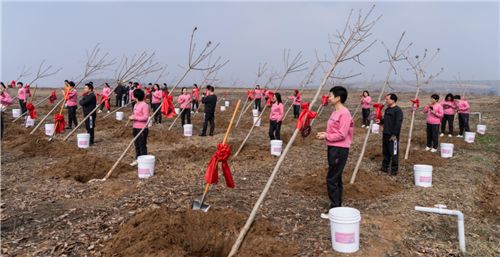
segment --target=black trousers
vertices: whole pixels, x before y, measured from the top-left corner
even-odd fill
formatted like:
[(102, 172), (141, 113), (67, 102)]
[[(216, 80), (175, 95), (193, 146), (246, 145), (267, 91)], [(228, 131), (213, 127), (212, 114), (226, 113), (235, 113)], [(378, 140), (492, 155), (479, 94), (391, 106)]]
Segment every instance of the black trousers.
[(433, 147), (431, 148), (437, 149), (438, 147), (438, 136), (439, 128), (440, 124), (431, 124), (427, 123), (427, 147), (431, 147), (431, 143)]
[(300, 105), (293, 105), (294, 118), (299, 118), (300, 114)]
[[(398, 170), (398, 166), (399, 144), (399, 135), (396, 136), (396, 140), (394, 141), (390, 141), (391, 135), (384, 134), (383, 137), (383, 159), (382, 166), (383, 168), (388, 169), (390, 164), (391, 164), (391, 171), (393, 172), (397, 172)], [(392, 159), (392, 165), (391, 162), (391, 157)]]
[(134, 102), (136, 101), (132, 102), (132, 111), (134, 109), (136, 102)]
[(270, 140), (280, 140), (280, 131), (282, 123), (282, 121), (278, 122), (275, 120), (270, 120), (270, 124), (269, 131)]
[(367, 109), (363, 108), (362, 109), (362, 115), (363, 121), (362, 125), (364, 125), (369, 126), (370, 122), (368, 119), (368, 117), (370, 113), (370, 109), (368, 107)]
[(255, 99), (255, 108), (253, 109), (258, 109), (260, 113), (261, 109), (261, 99)]
[(454, 115), (447, 115), (445, 114), (442, 119), (441, 129), (441, 133), (443, 133), (444, 135), (445, 131), (446, 124), (448, 121), (449, 129), (449, 134), (453, 134), (453, 127)]
[[(105, 101), (104, 99), (101, 103), (100, 111), (101, 110), (105, 107)], [(110, 109), (109, 107), (108, 112)], [(111, 104), (110, 105), (111, 107)]]
[(77, 106), (69, 106), (67, 107), (68, 111), (68, 126), (71, 127), (72, 127), (72, 124), (74, 121), (75, 127), (78, 125), (76, 114)]
[(190, 110), (189, 108), (185, 108), (181, 113), (181, 121), (182, 127), (185, 123), (185, 119), (187, 115), (187, 124), (191, 124)]
[(198, 110), (199, 106), (199, 102), (198, 101), (194, 101), (192, 104), (192, 108), (193, 112), (194, 110)]
[(215, 127), (215, 121), (214, 123), (215, 114), (213, 113), (204, 113), (204, 118), (202, 134), (206, 134), (208, 123), (209, 121), (210, 123), (210, 134), (213, 135)]
[[(161, 110), (159, 111), (155, 114), (154, 118), (154, 122), (157, 123), (162, 123), (162, 115)], [(156, 104), (152, 104), (153, 113), (154, 111), (155, 113), (158, 108), (160, 108), (161, 104), (162, 103), (154, 103)]]
[(342, 179), (342, 173), (348, 158), (349, 148), (344, 148), (332, 146), (328, 146), (328, 165), (329, 163), (328, 173), (326, 178), (328, 195), (330, 200), (330, 208), (340, 207), (342, 203), (342, 194), (343, 190)]
[(121, 94), (118, 95), (117, 93), (116, 98), (116, 107), (121, 107), (122, 105), (123, 95)]
[(27, 113), (26, 114), (24, 113), (27, 112), (27, 106), (26, 108), (27, 103), (22, 102), (25, 100), (19, 100), (20, 105), (21, 109), (21, 113), (24, 114), (23, 116), (26, 117)]
[(459, 135), (463, 135), (464, 133), (464, 129), (466, 132), (470, 132), (469, 125), (469, 114), (467, 113), (460, 113), (458, 114), (459, 118)]
[[(143, 155), (147, 155), (147, 138), (149, 130), (148, 128), (145, 128), (142, 134), (137, 139), (134, 143), (135, 145), (136, 154), (136, 158), (139, 156)], [(140, 128), (133, 128), (133, 134), (134, 138), (138, 135), (141, 130)]]
[[(90, 134), (90, 144), (94, 144), (94, 130), (96, 122), (96, 113), (94, 112), (85, 122), (86, 129), (88, 134)], [(84, 113), (85, 118), (88, 114)]]

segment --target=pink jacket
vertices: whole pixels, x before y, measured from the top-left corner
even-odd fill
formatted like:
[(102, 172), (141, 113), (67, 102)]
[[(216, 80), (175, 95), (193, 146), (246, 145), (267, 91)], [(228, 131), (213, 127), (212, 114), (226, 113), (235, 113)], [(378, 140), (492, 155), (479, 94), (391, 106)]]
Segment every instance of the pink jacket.
[(271, 92), (272, 91), (268, 90), (264, 93), (264, 95), (266, 98), (270, 98), (271, 94)]
[(292, 100), (294, 100), (295, 99), (294, 103), (292, 104), (295, 105), (301, 105), (301, 99), (302, 101), (301, 96), (300, 94), (297, 98), (297, 99), (294, 98), (296, 97), (287, 97), (287, 99)]
[(327, 123), (327, 131), (325, 137), (327, 146), (333, 146), (345, 148), (350, 148), (352, 142), (353, 136), (354, 124), (350, 113), (348, 109), (345, 107), (338, 111), (334, 109)]
[(468, 109), (470, 109), (470, 107), (468, 103), (464, 100), (462, 100), (457, 104), (458, 110), (459, 108), (458, 113), (464, 113), (464, 114), (468, 113)]
[(132, 116), (134, 117), (134, 119), (133, 128), (137, 128), (142, 129), (146, 124), (149, 118), (149, 105), (143, 101), (142, 102), (135, 104)]
[(362, 108), (365, 109), (370, 109), (371, 98), (372, 97), (369, 96), (365, 97), (362, 101), (361, 99)]
[(109, 95), (111, 91), (112, 90), (108, 87), (109, 88), (103, 88), (102, 92), (98, 95), (106, 95), (104, 96), (109, 97)]
[(10, 95), (6, 92), (4, 92), (4, 93), (0, 98), (0, 103), (4, 105), (10, 105), (14, 102), (13, 101)]
[(22, 100), (26, 100), (26, 89), (23, 87), (22, 87), (18, 89), (18, 99)]
[(284, 113), (284, 105), (281, 103), (278, 104), (274, 103), (273, 102), (271, 109), (270, 116), (270, 120), (279, 122), (282, 120)]
[(259, 89), (255, 89), (254, 91), (255, 99), (262, 99), (263, 93), (262, 94), (263, 90)]
[(439, 104), (434, 104), (436, 105), (432, 105), (433, 109), (434, 110), (436, 114), (434, 114), (431, 112), (430, 111), (430, 107), (428, 106), (425, 107), (423, 111), (423, 113), (427, 113), (427, 120), (426, 118), (427, 123), (432, 124), (440, 124), (441, 122), (441, 118), (442, 118), (444, 114), (443, 111), (443, 107)]
[[(448, 101), (442, 100), (440, 104), (443, 108), (445, 116), (446, 115), (454, 115), (454, 110), (456, 107), (456, 103), (453, 101)], [(445, 102), (447, 104), (451, 104), (451, 107), (445, 106)], [(447, 107), (449, 108), (446, 108)]]
[(186, 109), (190, 109), (191, 95), (187, 94), (185, 95), (181, 94), (183, 95), (179, 95), (178, 100), (179, 105), (180, 103), (180, 108), (181, 110), (185, 108)]
[(158, 90), (152, 93), (152, 98), (151, 103), (154, 104), (161, 103), (161, 100), (163, 95), (163, 91), (162, 90)]
[(77, 99), (78, 97), (76, 89), (75, 89), (67, 94), (69, 94), (69, 97), (67, 101), (67, 106), (77, 106)]
[(132, 101), (133, 99), (133, 91), (136, 89), (132, 90), (132, 88), (129, 92), (129, 100)]

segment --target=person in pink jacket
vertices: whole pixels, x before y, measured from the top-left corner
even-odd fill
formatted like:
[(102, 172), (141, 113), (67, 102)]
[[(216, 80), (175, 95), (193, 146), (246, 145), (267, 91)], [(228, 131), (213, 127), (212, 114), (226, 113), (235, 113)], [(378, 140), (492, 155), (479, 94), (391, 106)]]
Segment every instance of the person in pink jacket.
[[(0, 82), (1, 84), (0, 88), (1, 92), (0, 99), (0, 103), (2, 104), (2, 108), (3, 110), (3, 105), (9, 106), (10, 105), (14, 102), (13, 101), (11, 97), (6, 91), (6, 87), (3, 82)], [(0, 138), (4, 138), (3, 137), (4, 126), (3, 119), (4, 121), (3, 112), (2, 110), (1, 125), (1, 132), (0, 130), (1, 135)]]
[(454, 96), (452, 93), (448, 93), (445, 98), (445, 99), (441, 101), (440, 105), (443, 107), (443, 111), (444, 115), (442, 119), (441, 130), (440, 138), (441, 137), (443, 137), (445, 132), (446, 124), (448, 121), (449, 128), (449, 132), (448, 137), (452, 137), (453, 131), (454, 111), (456, 108), (456, 104), (454, 100)]
[(261, 109), (261, 100), (264, 93), (264, 92), (265, 91), (260, 89), (260, 85), (257, 85), (254, 91), (255, 99), (255, 105), (254, 109), (258, 109), (260, 113)]
[(182, 94), (178, 96), (178, 104), (180, 104), (181, 114), (181, 120), (182, 128), (185, 124), (185, 119), (187, 116), (187, 124), (191, 124), (191, 119), (190, 115), (191, 113), (190, 108), (190, 104), (192, 100), (192, 96), (187, 92), (187, 88), (183, 86), (182, 90)]
[(370, 110), (371, 98), (368, 91), (366, 89), (361, 96), (362, 111), (362, 119), (363, 119), (361, 128), (368, 127), (369, 130), (369, 125), (370, 121), (368, 119), (369, 113), (370, 115)]
[[(152, 97), (151, 101), (151, 105), (154, 113), (159, 108), (161, 108), (161, 104), (162, 100), (163, 92), (158, 84), (155, 83), (153, 87), (151, 97)], [(155, 114), (153, 123), (160, 124), (162, 123), (162, 115), (161, 110)]]
[(469, 104), (467, 103), (465, 99), (461, 99), (460, 95), (456, 95), (455, 94), (454, 99), (456, 103), (456, 109), (458, 113), (459, 123), (459, 135), (456, 137), (463, 137), (463, 134), (464, 130), (468, 132), (470, 131), (469, 126), (469, 115), (468, 111), (470, 108)]
[[(443, 107), (438, 103), (439, 99), (439, 95), (433, 94), (430, 101), (426, 106), (423, 111), (423, 113), (427, 113), (427, 145), (425, 149), (427, 151), (431, 150), (431, 152), (437, 152), (438, 144), (438, 136), (439, 126), (441, 122), (440, 119), (444, 116)], [(432, 150), (430, 149), (432, 145)]]
[(284, 105), (283, 105), (280, 93), (275, 93), (273, 97), (271, 102), (270, 123), (269, 132), (270, 140), (281, 140), (280, 137), (280, 131), (282, 123), (282, 121), (284, 113)]
[(301, 95), (298, 90), (299, 89), (295, 89), (294, 92), (294, 96), (292, 97), (287, 97), (287, 99), (292, 100), (294, 100), (293, 107), (294, 114), (294, 118), (299, 118), (300, 113), (301, 99), (302, 101)]
[(72, 129), (72, 125), (74, 124), (76, 128), (78, 124), (76, 115), (78, 95), (73, 81), (69, 81), (68, 84), (68, 92), (66, 93), (65, 89), (61, 89), (62, 94), (66, 96), (67, 98), (66, 102), (67, 106), (68, 114), (68, 123), (66, 128), (64, 129)]
[(21, 113), (23, 113), (25, 118), (28, 116), (26, 116), (27, 108), (26, 109), (27, 101), (27, 94), (22, 82), (18, 82), (17, 85), (19, 89), (18, 90), (18, 97), (21, 109)]
[[(149, 118), (149, 108), (148, 104), (144, 101), (145, 95), (144, 91), (140, 90), (134, 90), (134, 99), (136, 103), (133, 110), (132, 116), (129, 117), (129, 120), (133, 121), (133, 135), (135, 138), (146, 124)], [(129, 165), (133, 166), (137, 165), (137, 157), (143, 155), (147, 155), (147, 138), (149, 130), (147, 126), (142, 133), (137, 139), (134, 143), (135, 143), (136, 156), (136, 160)]]
[[(101, 104), (100, 110), (97, 112), (100, 113), (102, 112), (102, 110), (106, 104), (105, 103), (105, 97), (109, 97), (111, 90), (108, 83), (104, 83), (104, 87), (101, 93), (99, 94), (102, 99), (103, 99), (100, 104)], [(110, 113), (110, 108), (106, 109), (108, 110), (107, 113)], [(110, 106), (110, 100), (108, 100), (109, 108)]]

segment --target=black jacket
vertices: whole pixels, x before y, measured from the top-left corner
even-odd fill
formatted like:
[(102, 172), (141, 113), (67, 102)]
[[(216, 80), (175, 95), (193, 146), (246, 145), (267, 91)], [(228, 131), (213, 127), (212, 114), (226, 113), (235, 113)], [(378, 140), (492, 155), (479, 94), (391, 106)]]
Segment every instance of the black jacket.
[[(87, 115), (95, 109), (97, 101), (96, 99), (96, 95), (92, 92), (92, 93), (86, 95), (80, 100), (79, 104), (82, 106), (83, 112), (85, 116)], [(96, 114), (94, 111), (94, 115)]]
[(124, 94), (124, 92), (125, 90), (123, 85), (119, 84), (115, 90), (114, 93), (119, 96)]
[(385, 111), (384, 117), (379, 121), (384, 125), (383, 134), (386, 135), (395, 135), (399, 137), (403, 120), (403, 113), (400, 107), (396, 106), (391, 108), (387, 108)]
[(204, 104), (205, 104), (204, 113), (215, 113), (217, 100), (217, 96), (214, 94), (202, 98), (201, 102)]

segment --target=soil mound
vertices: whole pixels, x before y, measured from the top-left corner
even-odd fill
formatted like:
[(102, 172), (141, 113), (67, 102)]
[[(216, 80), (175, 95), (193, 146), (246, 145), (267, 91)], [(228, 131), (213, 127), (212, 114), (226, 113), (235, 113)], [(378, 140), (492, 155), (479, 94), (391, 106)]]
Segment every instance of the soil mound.
[[(160, 132), (149, 129), (148, 136), (147, 141), (148, 139), (148, 144), (151, 143), (160, 143), (167, 144), (165, 143), (172, 144), (177, 143), (185, 138), (184, 136), (178, 133), (172, 131), (168, 131), (168, 130)], [(123, 127), (117, 131), (112, 134), (113, 139), (114, 138), (127, 139), (133, 139), (133, 136), (132, 129), (129, 125), (129, 127)]]
[[(229, 125), (229, 121), (228, 121), (219, 115), (218, 117), (216, 114), (215, 121), (215, 126), (216, 128), (227, 129)], [(201, 127), (203, 126), (203, 114), (199, 114), (201, 118), (200, 120), (197, 120), (193, 122), (193, 119), (192, 121), (193, 125)]]
[(216, 147), (206, 147), (208, 148), (201, 147), (197, 147), (193, 145), (188, 145), (188, 146), (177, 149), (172, 152), (172, 155), (176, 158), (187, 158), (193, 160), (191, 161), (205, 160), (210, 159), (214, 154), (216, 150)]
[[(404, 154), (406, 150), (406, 145), (400, 145), (399, 148), (400, 153), (399, 154), (399, 164), (406, 164), (410, 165), (421, 164), (431, 165), (435, 167), (441, 167), (449, 164), (449, 160), (441, 157), (439, 153), (431, 153), (430, 151), (410, 149), (408, 161), (404, 159)], [(375, 145), (367, 147), (366, 151), (364, 156), (378, 162), (382, 162), (383, 158), (382, 151), (382, 145)]]
[[(299, 133), (293, 143), (293, 146), (301, 147), (305, 146), (309, 146), (314, 140), (317, 140), (315, 136), (315, 134), (311, 133), (308, 137), (304, 138), (303, 138)], [(282, 140), (284, 144), (288, 144), (293, 134), (294, 133), (282, 133), (281, 136), (281, 140)]]
[(237, 129), (242, 129), (247, 130), (252, 128), (253, 124), (252, 122), (246, 121), (248, 122), (240, 123), (241, 124), (237, 127), (233, 127)]
[[(270, 145), (260, 145), (253, 143), (251, 143), (247, 142), (242, 149), (238, 155), (237, 159), (247, 161), (251, 160), (266, 161), (264, 160), (279, 158), (279, 157), (270, 154)], [(229, 142), (228, 144), (230, 145), (232, 152), (232, 156), (238, 150), (241, 145), (242, 141), (237, 141), (239, 142)]]
[[(46, 169), (39, 172), (41, 175), (49, 177), (57, 177), (65, 179), (73, 179), (79, 182), (85, 183), (92, 179), (102, 179), (116, 162), (104, 157), (91, 155), (76, 155), (64, 161), (59, 162)], [(120, 163), (114, 171), (112, 177), (125, 172), (132, 172), (136, 170), (136, 168)]]
[(500, 174), (498, 169), (497, 171), (490, 174), (485, 180), (482, 185), (478, 185), (479, 189), (476, 194), (481, 210), (483, 216), (491, 218), (492, 220), (496, 222), (500, 221)]
[[(115, 116), (111, 115), (111, 116), (104, 118), (97, 118), (96, 127), (98, 129), (110, 130), (114, 130), (118, 129), (122, 127), (126, 124), (127, 121), (125, 120), (121, 120), (123, 121), (116, 120)], [(125, 116), (124, 119), (126, 118)]]
[[(163, 206), (157, 209), (146, 211), (137, 215), (120, 227), (118, 232), (114, 234), (112, 238), (104, 243), (103, 256), (210, 256), (215, 257), (228, 255), (238, 235), (239, 230), (244, 226), (247, 217), (244, 213), (240, 213), (225, 209), (221, 210), (213, 209), (207, 212), (188, 210), (174, 211)], [(250, 229), (239, 251), (238, 256), (293, 256), (299, 253), (295, 245), (277, 240), (280, 230), (276, 227), (271, 226), (268, 221), (256, 220)]]
[[(354, 185), (349, 183), (353, 170), (344, 170), (342, 175), (343, 185), (343, 199), (348, 200), (366, 200), (375, 199), (379, 197), (391, 195), (402, 190), (402, 186), (396, 183), (383, 181), (380, 176), (368, 172), (359, 168)], [(326, 179), (328, 169), (324, 167), (300, 177), (293, 177), (289, 182), (289, 188), (294, 191), (310, 196), (328, 196), (327, 192)]]

